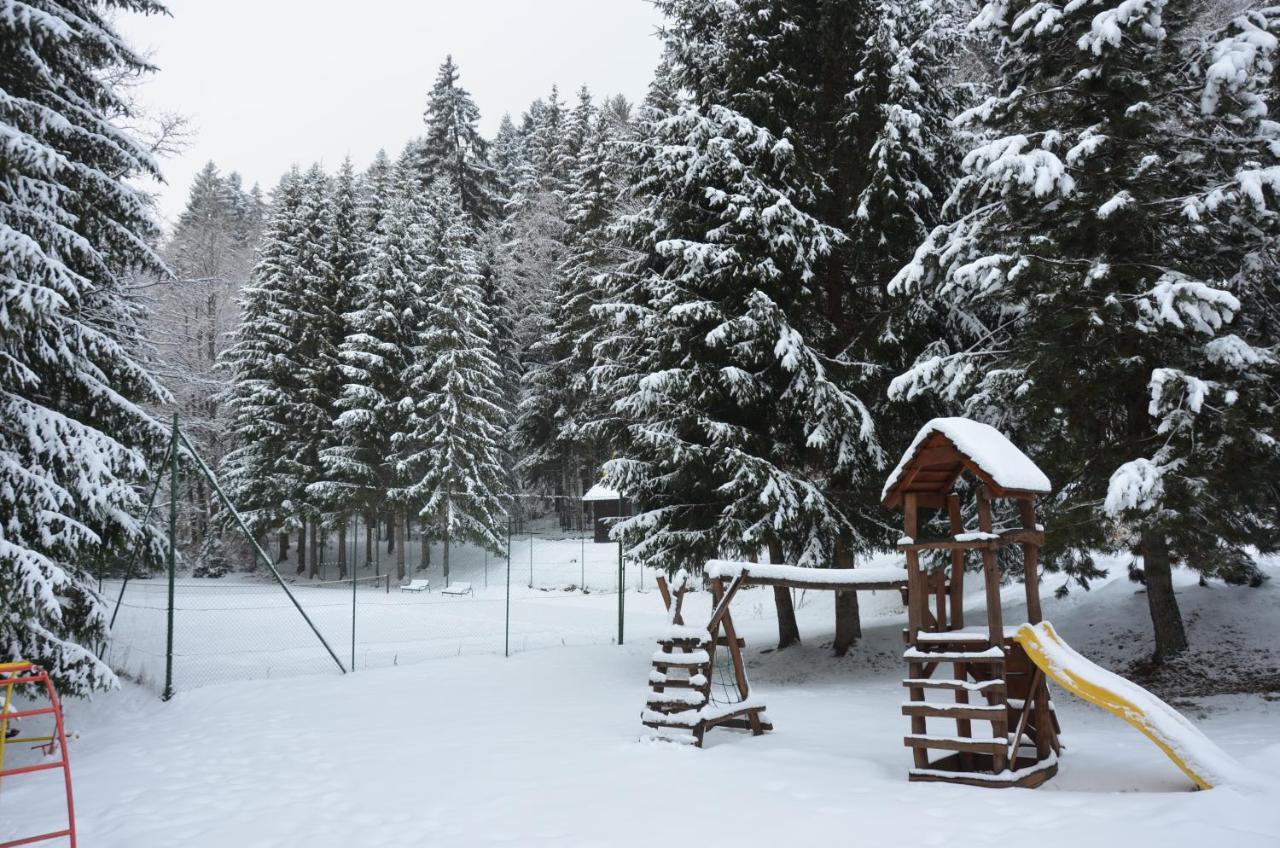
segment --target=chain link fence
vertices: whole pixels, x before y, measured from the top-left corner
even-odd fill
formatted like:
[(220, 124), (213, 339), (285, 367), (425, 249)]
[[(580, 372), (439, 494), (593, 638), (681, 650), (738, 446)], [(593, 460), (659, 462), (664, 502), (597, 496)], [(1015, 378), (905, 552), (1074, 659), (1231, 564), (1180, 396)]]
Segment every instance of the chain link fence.
[(579, 517), (565, 521), (566, 509), (547, 509), (547, 498), (529, 499), (509, 516), (508, 550), (499, 555), (471, 545), (451, 544), (446, 587), (443, 544), (410, 533), (404, 543), (405, 577), (399, 579), (395, 535), (382, 526), (369, 535), (358, 523), (347, 527), (345, 556), (338, 558), (336, 532), (320, 542), (320, 559), (299, 569), (297, 546), (275, 562), (284, 585), (264, 567), (231, 571), (220, 577), (198, 577), (200, 562), (181, 563), (175, 568), (172, 601), (167, 573), (103, 581), (102, 590), (115, 615), (105, 658), (119, 674), (161, 692), (173, 693), (226, 681), (338, 672), (339, 663), (347, 670), (361, 671), (460, 655), (503, 654), (556, 647), (613, 644), (620, 637), (625, 603), (619, 592), (652, 590), (655, 578), (623, 559), (617, 542), (597, 542), (589, 511), (578, 503)]

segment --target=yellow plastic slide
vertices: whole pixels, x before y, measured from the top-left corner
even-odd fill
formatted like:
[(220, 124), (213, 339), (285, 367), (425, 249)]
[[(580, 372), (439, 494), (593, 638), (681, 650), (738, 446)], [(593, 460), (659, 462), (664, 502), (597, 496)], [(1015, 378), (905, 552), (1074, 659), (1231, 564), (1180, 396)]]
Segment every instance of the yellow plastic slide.
[(1051, 679), (1071, 693), (1123, 719), (1150, 739), (1200, 788), (1206, 789), (1226, 784), (1255, 784), (1257, 776), (1212, 742), (1186, 718), (1147, 690), (1093, 663), (1068, 646), (1047, 621), (1036, 625), (1023, 624), (1014, 637), (1035, 664)]

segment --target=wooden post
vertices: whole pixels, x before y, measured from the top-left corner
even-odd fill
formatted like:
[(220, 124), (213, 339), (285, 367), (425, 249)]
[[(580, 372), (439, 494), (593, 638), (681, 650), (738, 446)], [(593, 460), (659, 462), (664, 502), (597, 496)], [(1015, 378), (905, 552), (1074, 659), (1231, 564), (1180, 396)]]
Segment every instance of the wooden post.
[[(923, 605), (927, 604), (927, 595), (920, 571), (918, 550), (908, 549), (905, 553), (908, 576), (908, 644), (914, 647), (917, 643), (918, 633), (922, 628), (925, 619)], [(908, 492), (904, 497), (904, 533), (913, 540), (917, 538), (919, 528), (917, 495)]]
[[(965, 562), (964, 549), (956, 548), (951, 551), (951, 599), (951, 625), (954, 630), (964, 629), (963, 599)], [(959, 496), (955, 493), (947, 495), (947, 507), (950, 529), (953, 536), (963, 533), (963, 521)]]
[[(1038, 545), (1033, 542), (1022, 543), (1024, 563), (1024, 576), (1027, 605), (1027, 619), (1032, 624), (1037, 624), (1043, 621), (1038, 586)], [(1022, 498), (1018, 503), (1023, 528), (1030, 531), (1036, 531), (1036, 514), (1034, 502), (1028, 498)]]
[[(927, 591), (920, 571), (918, 550), (908, 549), (906, 555), (908, 578), (908, 644), (913, 648), (917, 645), (919, 632), (924, 622), (924, 607), (927, 603)], [(919, 526), (918, 515), (918, 500), (916, 494), (908, 493), (904, 496), (904, 534), (914, 540), (918, 537)], [(912, 750), (915, 768), (927, 768), (929, 764), (927, 749), (915, 746)], [(927, 731), (927, 719), (922, 716), (912, 716), (910, 720), (912, 735), (924, 735)], [(910, 678), (917, 679), (924, 675), (924, 664), (912, 662), (907, 665)], [(925, 696), (923, 687), (910, 687), (909, 696), (912, 701), (925, 701)]]
[[(1003, 646), (1003, 626), (1000, 596), (1000, 576), (995, 548), (983, 547), (982, 552), (986, 603), (990, 642), (991, 646)], [(977, 496), (979, 531), (985, 533), (991, 533), (993, 528), (992, 512), (989, 492), (983, 487), (979, 487)]]

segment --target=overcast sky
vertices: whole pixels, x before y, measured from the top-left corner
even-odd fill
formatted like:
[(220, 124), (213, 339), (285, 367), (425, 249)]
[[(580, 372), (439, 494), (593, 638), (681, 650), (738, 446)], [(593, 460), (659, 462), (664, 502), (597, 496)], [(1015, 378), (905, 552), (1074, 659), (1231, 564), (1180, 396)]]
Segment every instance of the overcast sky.
[(544, 96), (556, 82), (567, 99), (585, 82), (598, 94), (622, 93), (634, 101), (642, 97), (659, 56), (658, 13), (643, 0), (314, 0), (168, 0), (171, 18), (126, 16), (117, 25), (136, 48), (149, 51), (160, 69), (138, 93), (143, 105), (152, 110), (179, 112), (190, 117), (196, 135), (183, 155), (162, 162), (168, 185), (160, 188), (160, 212), (169, 221), (181, 212), (192, 176), (209, 160), (269, 190), (289, 165), (320, 161), (332, 170), (347, 153), (362, 168), (382, 146), (394, 156), (408, 139), (421, 132), (426, 94), (445, 55), (452, 53), (482, 114), (482, 131), (491, 136), (505, 111), (517, 117), (535, 97)]

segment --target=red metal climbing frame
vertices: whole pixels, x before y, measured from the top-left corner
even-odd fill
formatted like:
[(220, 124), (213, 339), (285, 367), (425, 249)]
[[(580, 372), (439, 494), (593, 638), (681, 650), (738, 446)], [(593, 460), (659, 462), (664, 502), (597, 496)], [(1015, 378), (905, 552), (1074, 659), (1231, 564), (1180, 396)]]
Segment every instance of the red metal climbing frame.
[[(0, 848), (9, 848), (57, 838), (68, 838), (71, 848), (76, 847), (76, 835), (72, 783), (61, 706), (55, 689), (47, 673), (36, 665), (26, 662), (0, 663), (0, 727), (0, 779), (7, 777), (61, 768), (64, 776), (67, 811), (67, 825), (65, 829), (0, 843)], [(8, 769), (4, 768), (4, 749), (8, 744), (33, 743), (46, 745), (51, 755), (56, 746), (58, 761), (40, 763)], [(55, 726), (55, 734), (50, 736), (8, 738), (9, 721), (52, 714)], [(15, 687), (27, 685), (43, 686), (50, 705), (46, 707), (13, 712), (9, 712)]]

